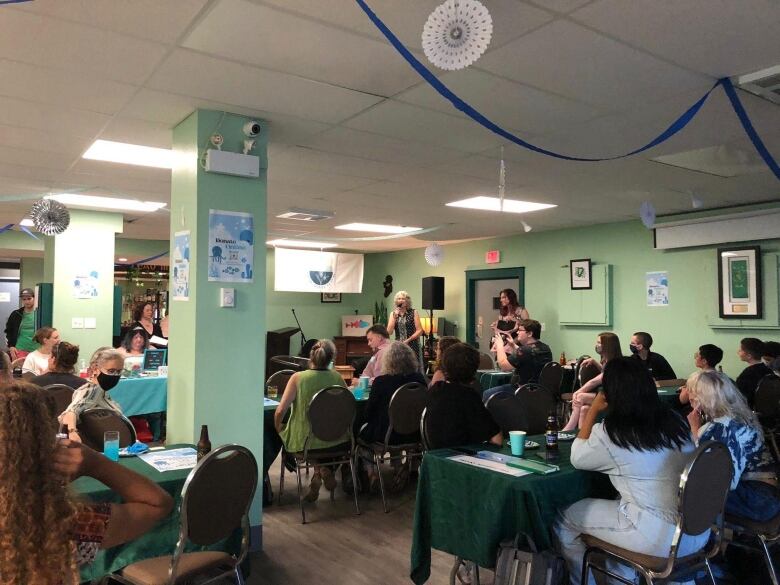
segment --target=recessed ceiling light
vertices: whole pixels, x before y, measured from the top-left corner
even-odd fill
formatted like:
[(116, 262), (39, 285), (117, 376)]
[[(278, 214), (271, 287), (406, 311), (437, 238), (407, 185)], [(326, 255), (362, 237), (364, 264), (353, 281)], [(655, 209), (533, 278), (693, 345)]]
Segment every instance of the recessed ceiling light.
[(34, 227), (34, 223), (32, 219), (28, 218), (25, 218), (21, 220), (19, 225), (27, 227)]
[(165, 207), (166, 203), (160, 202), (143, 201), (128, 199), (77, 194), (73, 193), (63, 193), (61, 194), (53, 194), (45, 196), (46, 199), (52, 199), (64, 204), (72, 206), (105, 209), (144, 212), (153, 212)]
[(413, 232), (423, 229), (419, 227), (384, 225), (365, 223), (350, 223), (337, 226), (334, 229), (369, 232), (393, 234), (401, 234)]
[(96, 140), (84, 154), (83, 158), (87, 159), (169, 169), (173, 167), (174, 154), (173, 150), (104, 140)]
[(316, 249), (333, 248), (338, 246), (338, 244), (330, 242), (321, 242), (302, 240), (275, 239), (265, 242), (269, 245), (279, 247), (302, 248), (314, 248)]
[(119, 262), (127, 262), (128, 260), (127, 258), (121, 257), (116, 260)]
[[(490, 211), (501, 211), (501, 203), (499, 197), (480, 196), (474, 197), (445, 204), (448, 206)], [(531, 202), (509, 199), (504, 199), (503, 204), (503, 211), (513, 213), (523, 213), (556, 207), (558, 205)]]

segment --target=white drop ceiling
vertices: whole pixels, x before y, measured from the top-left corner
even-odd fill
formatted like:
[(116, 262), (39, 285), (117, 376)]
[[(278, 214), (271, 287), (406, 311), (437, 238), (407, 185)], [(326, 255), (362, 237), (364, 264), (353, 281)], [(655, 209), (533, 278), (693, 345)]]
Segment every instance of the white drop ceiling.
[[(636, 218), (641, 201), (652, 200), (660, 214), (690, 210), (690, 190), (710, 208), (780, 198), (780, 181), (754, 160), (755, 154), (721, 90), (716, 91), (689, 128), (659, 147), (629, 159), (596, 163), (561, 162), (510, 145), (464, 116), (423, 82), (382, 37), (353, 0), (135, 0), (129, 2), (38, 0), (0, 8), (0, 225), (19, 222), (37, 195), (69, 189), (169, 202), (170, 172), (85, 160), (80, 156), (96, 138), (170, 148), (172, 128), (196, 108), (221, 109), (265, 119), (270, 123), (268, 236), (312, 239), (344, 236), (332, 227), (352, 221), (447, 227), (421, 237), (445, 241), (522, 233), (521, 218), (537, 231)], [(645, 144), (708, 89), (718, 77), (738, 75), (780, 64), (780, 3), (775, 0), (484, 0), (494, 19), (494, 35), (487, 53), (467, 70), (438, 74), (455, 92), (503, 127), (540, 146), (579, 156), (615, 155)], [(367, 0), (369, 4), (424, 63), (419, 36), (426, 18), (441, 0)], [(507, 197), (557, 204), (557, 208), (516, 216), (444, 207), (447, 202), (477, 195), (496, 195), (502, 144), (507, 162)], [(744, 154), (741, 175), (724, 177), (650, 160), (703, 148)], [(780, 107), (741, 91), (740, 96), (769, 149), (780, 159)], [(162, 213), (126, 216), (125, 237), (167, 239), (169, 215)], [(290, 207), (332, 210), (335, 218), (314, 223), (276, 219)], [(409, 238), (344, 244), (350, 249), (385, 250), (425, 245), (425, 240)]]

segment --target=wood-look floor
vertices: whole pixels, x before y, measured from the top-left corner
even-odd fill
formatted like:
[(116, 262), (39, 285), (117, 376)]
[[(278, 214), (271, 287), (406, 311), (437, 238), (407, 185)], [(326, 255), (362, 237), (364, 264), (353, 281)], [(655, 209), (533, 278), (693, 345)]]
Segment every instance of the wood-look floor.
[[(355, 515), (354, 500), (337, 488), (335, 501), (330, 501), (329, 492), (322, 487), (317, 503), (307, 504), (307, 525), (302, 525), (294, 474), (285, 473), (285, 489), (281, 503), (266, 507), (263, 513), (263, 551), (252, 555), (251, 577), (247, 580), (250, 585), (296, 585), (300, 584), (335, 585), (398, 585), (411, 583), (409, 576), (412, 529), (416, 485), (412, 483), (400, 494), (390, 497), (391, 513), (385, 514), (382, 509), (381, 497), (361, 494), (359, 498), (362, 515)], [(444, 585), (448, 583), (453, 557), (433, 550), (431, 585)], [(270, 473), (276, 496), (279, 483), (279, 463), (277, 459)]]

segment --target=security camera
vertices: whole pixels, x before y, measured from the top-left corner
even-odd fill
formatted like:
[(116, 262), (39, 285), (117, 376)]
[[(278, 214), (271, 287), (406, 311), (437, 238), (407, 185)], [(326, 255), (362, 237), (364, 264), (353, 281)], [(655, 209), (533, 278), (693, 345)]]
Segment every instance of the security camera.
[(243, 132), (246, 136), (251, 138), (255, 137), (259, 135), (261, 131), (261, 126), (259, 122), (255, 121), (247, 121), (243, 126)]

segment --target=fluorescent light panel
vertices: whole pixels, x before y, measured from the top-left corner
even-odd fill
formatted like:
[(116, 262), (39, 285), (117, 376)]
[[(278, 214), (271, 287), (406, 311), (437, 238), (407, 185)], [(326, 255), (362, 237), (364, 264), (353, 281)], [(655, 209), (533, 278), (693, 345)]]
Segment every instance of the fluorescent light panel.
[(127, 262), (128, 260), (127, 258), (121, 257), (116, 260), (119, 262)]
[[(474, 197), (445, 204), (448, 206), (490, 211), (501, 211), (500, 199), (498, 197), (480, 196)], [(503, 212), (518, 213), (524, 213), (556, 207), (558, 205), (530, 202), (504, 198)]]
[(423, 229), (419, 227), (384, 225), (380, 224), (360, 223), (351, 223), (335, 226), (335, 229), (369, 232), (393, 234), (401, 234), (413, 232)]
[(45, 199), (52, 199), (64, 204), (73, 206), (115, 210), (143, 212), (153, 212), (165, 207), (166, 203), (160, 202), (141, 201), (137, 200), (87, 195), (72, 193), (46, 195)]
[(34, 227), (34, 223), (32, 219), (28, 218), (25, 218), (20, 221), (20, 225), (26, 227)]
[(133, 144), (102, 140), (96, 140), (84, 154), (82, 158), (94, 160), (169, 169), (173, 167), (174, 154), (172, 150)]
[(338, 244), (330, 242), (321, 242), (300, 240), (276, 239), (274, 240), (267, 241), (267, 244), (272, 246), (294, 248), (314, 248), (316, 249), (333, 248), (338, 246)]

